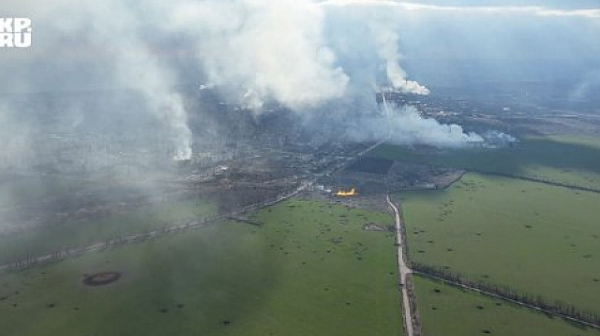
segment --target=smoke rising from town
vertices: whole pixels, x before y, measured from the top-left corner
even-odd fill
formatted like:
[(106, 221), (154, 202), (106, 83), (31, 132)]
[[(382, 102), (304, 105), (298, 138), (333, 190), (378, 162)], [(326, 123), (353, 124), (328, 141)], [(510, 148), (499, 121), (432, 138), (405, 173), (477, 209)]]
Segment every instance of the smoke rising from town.
[[(345, 108), (334, 108), (339, 120), (376, 111), (375, 94), (379, 87), (391, 87), (404, 93), (429, 94), (429, 89), (410, 78), (401, 66), (398, 36), (401, 32), (401, 25), (375, 13), (360, 15), (354, 11), (324, 6), (309, 0), (241, 0), (225, 1), (208, 0), (204, 1), (176, 1), (166, 5), (158, 1), (144, 1), (143, 6), (115, 1), (60, 1), (47, 4), (42, 1), (34, 11), (29, 3), (27, 7), (35, 23), (34, 47), (28, 54), (20, 55), (17, 63), (29, 71), (17, 71), (13, 88), (27, 92), (50, 92), (54, 90), (93, 89), (127, 90), (137, 97), (136, 113), (116, 102), (105, 102), (111, 107), (108, 118), (127, 119), (141, 118), (158, 126), (157, 132), (169, 138), (173, 159), (187, 160), (192, 156), (193, 135), (188, 123), (190, 113), (202, 115), (202, 111), (190, 111), (177, 85), (188, 83), (201, 83), (220, 92), (224, 100), (248, 108), (255, 116), (263, 113), (265, 103), (275, 103), (301, 114), (322, 113), (336, 104)], [(427, 126), (422, 132), (429, 135), (437, 126), (435, 146), (445, 146), (443, 137), (449, 126), (422, 121), (410, 124), (410, 131), (398, 138), (410, 143), (422, 141), (427, 142), (432, 137), (419, 135), (419, 126)], [(92, 112), (77, 106), (65, 110), (77, 109), (83, 125), (93, 122)], [(456, 139), (469, 136), (448, 136), (448, 146), (455, 146)], [(18, 14), (24, 11), (17, 3), (8, 8)], [(408, 128), (399, 121), (397, 134)], [(374, 125), (382, 120), (377, 118), (368, 122)], [(418, 114), (413, 114), (410, 120), (419, 119)], [(459, 128), (451, 127), (454, 132), (460, 132)]]
[(442, 148), (456, 148), (470, 145), (481, 144), (486, 140), (481, 136), (472, 132), (466, 133), (460, 125), (452, 124), (442, 124), (434, 119), (422, 117), (416, 109), (412, 106), (397, 107), (389, 107), (390, 115), (364, 119), (350, 134), (358, 140), (367, 141), (376, 141), (383, 135), (387, 134), (390, 143), (411, 145), (426, 144)]

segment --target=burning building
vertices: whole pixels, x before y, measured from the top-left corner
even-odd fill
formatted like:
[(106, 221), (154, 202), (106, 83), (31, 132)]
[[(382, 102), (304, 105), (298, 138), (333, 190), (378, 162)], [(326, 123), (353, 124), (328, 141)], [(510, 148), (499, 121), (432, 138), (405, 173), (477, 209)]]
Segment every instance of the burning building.
[(351, 188), (351, 189), (347, 191), (345, 190), (340, 190), (335, 193), (335, 196), (340, 197), (350, 197), (358, 195), (355, 188)]

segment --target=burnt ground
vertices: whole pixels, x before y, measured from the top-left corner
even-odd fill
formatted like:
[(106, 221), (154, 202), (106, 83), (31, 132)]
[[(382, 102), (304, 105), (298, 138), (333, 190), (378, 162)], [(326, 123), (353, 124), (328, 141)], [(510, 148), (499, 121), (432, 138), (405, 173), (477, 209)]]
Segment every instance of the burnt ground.
[(443, 189), (447, 187), (457, 180), (461, 178), (465, 171), (452, 168), (439, 167), (430, 165), (406, 163), (398, 161), (397, 160), (389, 170), (386, 177), (386, 181), (390, 191), (396, 191), (422, 189)]
[(123, 273), (117, 272), (102, 272), (91, 275), (84, 275), (83, 283), (88, 286), (101, 286), (109, 284), (114, 282), (120, 279)]
[[(429, 165), (406, 163), (400, 161), (384, 160), (386, 161), (374, 160), (371, 158), (365, 158), (359, 166), (352, 166), (342, 171), (337, 172), (331, 176), (320, 179), (319, 183), (334, 192), (338, 190), (348, 190), (354, 187), (360, 196), (382, 195), (391, 192), (396, 192), (409, 190), (430, 189), (444, 189), (463, 176), (464, 171), (451, 168), (438, 167)], [(356, 169), (366, 167), (372, 171), (378, 170), (381, 171), (390, 164), (386, 174), (373, 173), (360, 171)], [(370, 169), (376, 166), (376, 169)]]
[(346, 169), (349, 171), (376, 174), (381, 174), (385, 175), (395, 162), (389, 159), (373, 157), (361, 157), (355, 162)]
[(329, 202), (333, 204), (343, 205), (349, 208), (359, 208), (379, 212), (385, 212), (389, 211), (386, 202), (386, 193), (372, 194), (358, 194), (357, 196), (347, 197), (337, 197), (331, 194), (324, 192), (315, 190), (313, 191), (305, 191), (300, 194), (299, 197), (306, 200), (313, 200), (323, 202)]

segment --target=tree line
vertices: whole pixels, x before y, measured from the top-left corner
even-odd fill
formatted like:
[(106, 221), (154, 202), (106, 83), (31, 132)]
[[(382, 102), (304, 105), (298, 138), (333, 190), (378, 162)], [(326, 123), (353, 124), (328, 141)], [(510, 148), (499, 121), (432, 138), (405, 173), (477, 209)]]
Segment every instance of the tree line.
[(565, 318), (575, 322), (579, 322), (587, 326), (600, 329), (600, 314), (582, 310), (569, 303), (558, 300), (550, 303), (540, 295), (533, 294), (525, 292), (521, 292), (513, 288), (507, 286), (492, 284), (481, 281), (477, 281), (465, 279), (461, 273), (454, 273), (447, 269), (438, 267), (434, 267), (412, 262), (412, 268), (413, 272), (436, 280), (441, 280), (448, 283), (477, 290), (485, 294), (490, 294), (497, 297), (505, 299), (536, 308), (544, 312)]

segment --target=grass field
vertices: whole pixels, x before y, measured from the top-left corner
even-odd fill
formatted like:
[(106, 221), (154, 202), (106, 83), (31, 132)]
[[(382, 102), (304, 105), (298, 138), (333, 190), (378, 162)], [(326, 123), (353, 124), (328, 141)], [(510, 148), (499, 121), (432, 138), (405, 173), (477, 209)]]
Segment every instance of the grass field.
[(592, 312), (600, 313), (600, 219), (600, 195), (537, 183), (499, 177), (492, 177), (469, 173), (445, 191), (415, 192), (405, 193), (401, 195), (406, 224), (410, 259), (420, 263), (447, 269), (455, 273), (463, 273), (467, 278), (511, 287), (521, 292), (541, 295), (550, 303), (560, 300)]
[[(247, 224), (226, 222), (183, 233), (173, 234), (139, 244), (122, 246), (108, 251), (89, 254), (52, 265), (0, 275), (0, 331), (3, 336), (22, 335), (261, 335), (402, 335), (393, 238), (391, 233), (363, 231), (363, 226), (368, 223), (392, 224), (390, 215), (309, 201), (291, 200), (256, 213), (252, 218), (265, 224), (259, 227)], [(119, 271), (124, 273), (120, 281), (101, 287), (88, 287), (81, 284), (82, 276), (103, 271)]]
[(406, 162), (431, 164), (483, 172), (526, 177), (547, 180), (553, 182), (573, 185), (600, 190), (600, 138), (585, 138), (570, 136), (554, 136), (550, 137), (525, 138), (512, 147), (496, 149), (466, 149), (435, 151), (409, 148), (405, 146), (383, 145), (372, 151), (368, 155), (392, 159), (399, 159)]
[(0, 236), (0, 265), (24, 259), (29, 256), (37, 256), (86, 245), (136, 233), (148, 231), (162, 227), (168, 224), (174, 224), (179, 221), (191, 218), (204, 218), (216, 214), (215, 206), (202, 200), (190, 200), (177, 202), (161, 203), (143, 207), (138, 209), (94, 219), (71, 220), (55, 225), (47, 226), (40, 229)]
[(417, 292), (417, 298), (422, 324), (423, 333), (427, 336), (466, 336), (483, 335), (512, 336), (587, 336), (600, 335), (600, 331), (592, 329), (586, 329), (558, 318), (552, 318), (529, 309), (450, 286), (424, 278), (416, 276), (414, 280)]

